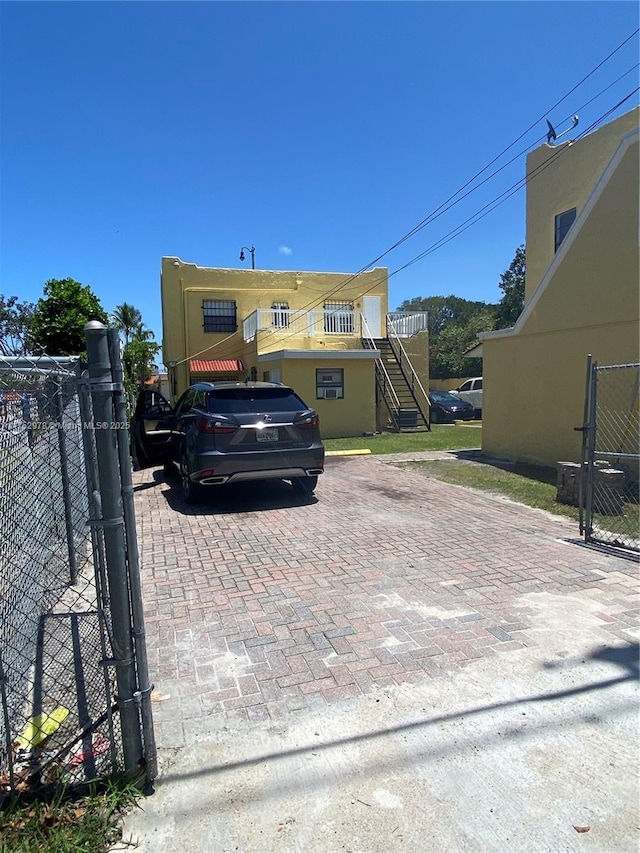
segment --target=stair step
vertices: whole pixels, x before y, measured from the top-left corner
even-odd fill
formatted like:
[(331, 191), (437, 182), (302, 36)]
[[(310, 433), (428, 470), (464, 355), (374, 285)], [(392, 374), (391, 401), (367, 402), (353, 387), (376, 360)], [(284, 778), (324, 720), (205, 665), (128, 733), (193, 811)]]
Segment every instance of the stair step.
[(396, 419), (398, 423), (396, 428), (401, 432), (425, 431), (429, 429), (429, 424), (415, 398), (413, 390), (408, 382), (389, 340), (385, 338), (373, 340), (373, 346), (381, 352), (379, 363), (383, 366), (387, 381), (380, 379), (386, 386), (390, 386), (390, 393), (385, 393), (385, 397), (390, 408), (397, 411)]

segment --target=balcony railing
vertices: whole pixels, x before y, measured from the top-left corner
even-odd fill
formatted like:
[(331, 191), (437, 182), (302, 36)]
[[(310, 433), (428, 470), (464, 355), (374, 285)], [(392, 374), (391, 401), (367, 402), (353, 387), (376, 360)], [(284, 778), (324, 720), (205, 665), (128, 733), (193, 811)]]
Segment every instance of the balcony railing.
[(361, 337), (361, 317), (359, 313), (347, 309), (331, 310), (319, 309), (308, 311), (299, 311), (275, 307), (267, 309), (257, 309), (243, 321), (243, 335), (245, 342), (252, 341), (260, 330), (292, 337), (296, 336), (313, 337), (329, 335)]
[(428, 312), (413, 313), (405, 312), (394, 312), (387, 314), (387, 323), (388, 337), (396, 336), (400, 338), (405, 337), (409, 337), (420, 332), (428, 329)]
[[(290, 336), (316, 337), (328, 335), (363, 337), (361, 313), (345, 308), (334, 309), (294, 310), (277, 307), (257, 309), (243, 321), (243, 335), (245, 342), (253, 341), (258, 331), (265, 331)], [(407, 338), (428, 328), (428, 312), (411, 313), (407, 312), (394, 312), (387, 315), (387, 337)]]

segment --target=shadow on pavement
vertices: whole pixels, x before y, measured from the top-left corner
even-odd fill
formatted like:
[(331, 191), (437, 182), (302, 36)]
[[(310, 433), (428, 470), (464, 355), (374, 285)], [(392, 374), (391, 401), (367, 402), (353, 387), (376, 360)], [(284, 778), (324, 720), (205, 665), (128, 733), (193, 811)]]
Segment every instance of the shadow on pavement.
[[(621, 668), (624, 672), (619, 676), (554, 692), (536, 694), (516, 699), (498, 702), (375, 730), (356, 735), (308, 745), (292, 749), (262, 754), (258, 756), (217, 766), (212, 766), (188, 772), (162, 775), (161, 782), (168, 782), (201, 777), (259, 765), (266, 761), (280, 760), (299, 755), (315, 755), (322, 751), (410, 732), (451, 722), (470, 720), (505, 709), (518, 709), (522, 706), (568, 699), (614, 687), (627, 682), (636, 681), (638, 677), (638, 657), (640, 649), (638, 643), (631, 643), (618, 647), (601, 647), (583, 659), (563, 662), (561, 666), (573, 666), (593, 661), (610, 663)], [(509, 739), (521, 739), (531, 736), (541, 729), (549, 727), (547, 722), (532, 725), (530, 721), (522, 721), (520, 712), (508, 723), (503, 723), (495, 734), (471, 735), (471, 741), (481, 739), (482, 747)], [(583, 711), (572, 713), (571, 720), (561, 719), (552, 727), (561, 728), (575, 721), (593, 721), (593, 715)], [(428, 752), (430, 758), (441, 756), (462, 747), (459, 737), (450, 745), (436, 747)], [(619, 714), (637, 707), (635, 702), (622, 703), (618, 701), (608, 708), (609, 715)], [(544, 669), (552, 669), (554, 665), (545, 665)]]
[(170, 483), (171, 488), (162, 493), (170, 507), (176, 512), (186, 515), (211, 515), (248, 512), (260, 512), (277, 509), (285, 509), (316, 504), (319, 500), (313, 495), (305, 495), (295, 491), (291, 484), (282, 480), (268, 480), (207, 487), (203, 492), (202, 499), (195, 504), (187, 504), (182, 497), (179, 479), (171, 477), (167, 481), (161, 472), (154, 472), (154, 476), (159, 475), (163, 481)]
[(168, 482), (167, 478), (162, 469), (153, 470), (153, 481), (139, 484), (133, 486), (133, 493), (149, 490), (148, 489), (154, 488), (163, 483)]
[(607, 556), (611, 556), (623, 559), (637, 564), (639, 560), (639, 556), (638, 551), (623, 548), (618, 545), (600, 543), (592, 542), (588, 542), (581, 538), (574, 538), (563, 539), (569, 544), (576, 545), (583, 548), (600, 553)]
[(187, 504), (181, 494), (180, 480), (177, 474), (167, 475), (161, 467), (153, 470), (153, 480), (133, 486), (133, 492), (139, 492), (165, 485), (172, 487), (162, 492), (169, 506), (175, 511), (185, 515), (216, 514), (263, 511), (312, 505), (319, 502), (315, 495), (308, 495), (295, 491), (289, 482), (282, 480), (267, 480), (238, 483), (222, 486), (212, 486), (204, 488), (202, 499), (195, 504)]

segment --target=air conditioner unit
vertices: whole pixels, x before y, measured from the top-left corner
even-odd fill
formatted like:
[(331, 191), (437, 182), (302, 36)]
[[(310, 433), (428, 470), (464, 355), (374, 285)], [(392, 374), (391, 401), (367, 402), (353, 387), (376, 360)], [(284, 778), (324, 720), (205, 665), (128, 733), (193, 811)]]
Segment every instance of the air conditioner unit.
[(324, 399), (338, 399), (338, 389), (334, 388), (324, 388)]

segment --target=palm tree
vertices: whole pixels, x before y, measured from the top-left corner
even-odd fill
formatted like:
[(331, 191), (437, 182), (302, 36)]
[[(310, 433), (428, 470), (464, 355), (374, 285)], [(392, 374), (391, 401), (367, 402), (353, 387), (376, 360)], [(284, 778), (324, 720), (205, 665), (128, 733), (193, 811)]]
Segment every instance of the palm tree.
[(112, 316), (115, 327), (123, 333), (125, 346), (128, 344), (137, 326), (142, 326), (142, 316), (140, 311), (132, 305), (125, 302), (114, 309)]
[(152, 330), (145, 326), (144, 322), (139, 321), (132, 330), (131, 337), (131, 341), (135, 340), (144, 342), (154, 340), (154, 334)]

